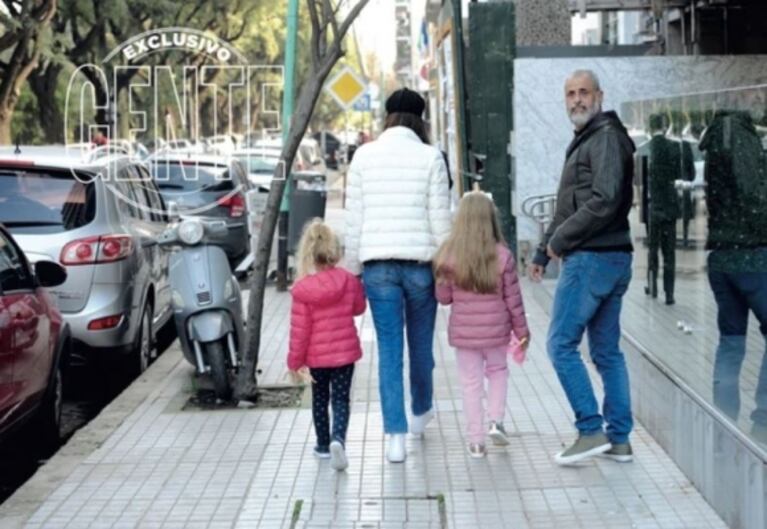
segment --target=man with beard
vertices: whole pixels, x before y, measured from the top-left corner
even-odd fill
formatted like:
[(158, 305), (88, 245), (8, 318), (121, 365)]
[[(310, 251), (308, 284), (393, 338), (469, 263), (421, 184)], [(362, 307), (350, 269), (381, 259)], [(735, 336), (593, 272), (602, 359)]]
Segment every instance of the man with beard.
[[(578, 438), (571, 446), (555, 456), (557, 464), (568, 465), (599, 454), (625, 463), (634, 459), (628, 437), (633, 427), (628, 375), (623, 354), (619, 348), (621, 303), (631, 278), (632, 248), (628, 217), (632, 204), (633, 144), (616, 113), (602, 111), (603, 96), (597, 76), (589, 70), (577, 70), (567, 80), (565, 86), (566, 109), (575, 129), (575, 136), (566, 151), (566, 159), (561, 177), (555, 214), (529, 270), (532, 279), (539, 282), (550, 258), (561, 258), (563, 263), (553, 305), (547, 343), (548, 353), (575, 415)], [(603, 381), (605, 396), (602, 416), (588, 374), (578, 349), (584, 333), (588, 333), (590, 353)]]

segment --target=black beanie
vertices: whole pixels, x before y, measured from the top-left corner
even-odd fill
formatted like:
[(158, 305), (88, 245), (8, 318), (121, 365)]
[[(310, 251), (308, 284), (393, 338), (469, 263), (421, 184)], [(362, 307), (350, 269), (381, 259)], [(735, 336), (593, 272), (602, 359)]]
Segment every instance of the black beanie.
[(416, 92), (406, 88), (402, 88), (392, 93), (386, 101), (385, 106), (387, 114), (398, 113), (407, 113), (414, 114), (421, 117), (425, 109), (425, 100)]

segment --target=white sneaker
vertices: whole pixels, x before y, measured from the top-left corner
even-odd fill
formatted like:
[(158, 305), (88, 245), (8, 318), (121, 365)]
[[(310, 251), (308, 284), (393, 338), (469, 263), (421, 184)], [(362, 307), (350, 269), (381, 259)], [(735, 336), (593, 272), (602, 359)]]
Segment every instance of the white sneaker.
[(434, 413), (433, 408), (424, 413), (424, 414), (412, 417), (410, 423), (410, 431), (411, 435), (421, 437), (419, 436), (423, 436), (426, 427), (431, 421), (434, 417)]
[(406, 458), (405, 443), (405, 434), (391, 434), (390, 436), (388, 448), (386, 456), (388, 461), (391, 463), (399, 463), (404, 462)]
[(330, 464), (332, 468), (338, 471), (341, 471), (346, 469), (348, 465), (348, 460), (346, 456), (344, 446), (340, 441), (335, 440), (330, 443)]

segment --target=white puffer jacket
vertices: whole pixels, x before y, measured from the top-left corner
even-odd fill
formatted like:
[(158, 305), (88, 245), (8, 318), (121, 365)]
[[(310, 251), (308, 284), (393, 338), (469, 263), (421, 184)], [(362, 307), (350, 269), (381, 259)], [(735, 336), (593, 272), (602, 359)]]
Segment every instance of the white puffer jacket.
[(447, 171), (442, 154), (437, 148), (424, 144), (411, 129), (399, 126), (390, 128), (383, 132), (376, 141), (363, 145), (356, 151), (349, 169), (346, 193), (345, 265), (354, 274), (358, 274), (364, 261), (379, 259), (400, 259), (426, 262), (431, 260), (450, 230), (450, 198)]

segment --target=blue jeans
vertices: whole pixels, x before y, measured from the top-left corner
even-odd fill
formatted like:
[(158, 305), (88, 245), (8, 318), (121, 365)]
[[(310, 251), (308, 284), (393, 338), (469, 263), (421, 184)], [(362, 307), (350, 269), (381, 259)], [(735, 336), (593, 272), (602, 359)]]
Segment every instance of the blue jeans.
[[(626, 292), (631, 278), (631, 253), (611, 252), (603, 253), (579, 251), (565, 257), (554, 300), (547, 344), (548, 353), (575, 415), (575, 425), (581, 435), (592, 435), (603, 431), (603, 423), (607, 422), (607, 434), (612, 443), (626, 443), (633, 426), (628, 375), (624, 357), (619, 347), (620, 336), (620, 314), (623, 296)], [(589, 345), (592, 359), (603, 381), (605, 396), (603, 406), (604, 419), (600, 412), (587, 371), (578, 349), (584, 333), (588, 333)]]
[[(753, 311), (760, 325), (760, 331), (767, 339), (767, 272), (731, 273), (709, 270), (709, 281), (718, 306), (718, 324), (720, 339), (716, 353), (713, 382), (714, 404), (733, 419), (737, 419), (740, 408), (740, 386), (739, 382), (742, 365), (746, 354), (746, 340), (749, 311)], [(767, 350), (761, 364), (755, 395), (756, 408), (751, 417), (756, 422), (767, 425)]]
[(385, 433), (406, 433), (408, 429), (404, 400), (403, 363), (404, 334), (402, 328), (406, 326), (409, 355), (411, 410), (414, 415), (422, 415), (431, 409), (433, 392), (432, 373), (434, 367), (433, 348), (433, 338), (437, 304), (434, 293), (434, 281), (430, 264), (399, 260), (365, 262), (363, 270), (363, 282), (372, 313), (377, 336), (379, 356), (379, 389), (382, 406)]

